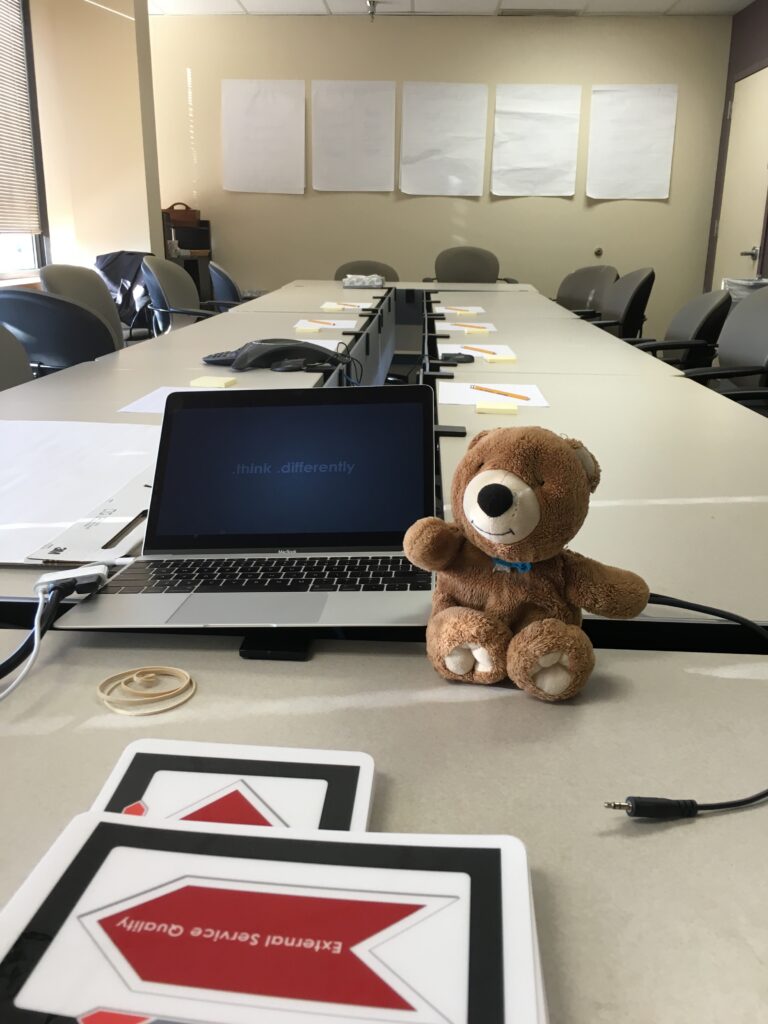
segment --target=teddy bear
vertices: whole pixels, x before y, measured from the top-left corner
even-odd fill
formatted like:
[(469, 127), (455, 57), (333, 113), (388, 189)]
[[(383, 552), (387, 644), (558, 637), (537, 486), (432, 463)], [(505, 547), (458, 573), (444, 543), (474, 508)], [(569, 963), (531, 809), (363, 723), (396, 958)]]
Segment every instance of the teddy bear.
[(472, 439), (454, 474), (451, 497), (454, 523), (431, 517), (419, 520), (408, 529), (403, 543), (406, 556), (415, 566), (438, 573), (427, 634), (427, 654), (438, 673), (447, 679), (490, 684), (508, 678), (528, 693), (548, 703), (574, 697), (584, 686), (594, 666), (594, 650), (580, 626), (582, 609), (609, 618), (631, 618), (642, 612), (649, 598), (648, 586), (638, 575), (579, 555), (565, 547), (584, 523), (591, 494), (600, 482), (600, 466), (583, 444), (538, 426), (483, 430)]

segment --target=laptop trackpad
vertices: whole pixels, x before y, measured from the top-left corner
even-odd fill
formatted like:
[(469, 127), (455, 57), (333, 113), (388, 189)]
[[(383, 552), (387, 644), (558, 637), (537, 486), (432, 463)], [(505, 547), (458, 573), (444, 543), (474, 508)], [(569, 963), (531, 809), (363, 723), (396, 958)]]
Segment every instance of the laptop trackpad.
[(264, 626), (311, 625), (319, 621), (328, 597), (322, 593), (225, 594), (192, 594), (168, 621), (168, 625), (227, 626)]

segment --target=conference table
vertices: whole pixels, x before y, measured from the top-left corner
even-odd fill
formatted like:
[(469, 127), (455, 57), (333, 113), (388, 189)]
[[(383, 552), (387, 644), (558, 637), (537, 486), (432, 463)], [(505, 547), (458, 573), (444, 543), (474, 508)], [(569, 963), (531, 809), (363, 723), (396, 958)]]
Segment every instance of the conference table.
[[(765, 786), (763, 719), (768, 703), (768, 661), (761, 655), (599, 649), (594, 677), (577, 701), (551, 707), (509, 687), (452, 686), (432, 672), (421, 643), (318, 641), (307, 664), (244, 661), (236, 656), (240, 637), (50, 633), (44, 640), (38, 664), (18, 692), (0, 706), (0, 769), (6, 782), (4, 843), (0, 847), (0, 903), (8, 898), (72, 815), (87, 809), (124, 746), (138, 736), (365, 750), (377, 761), (377, 781), (370, 827), (374, 830), (518, 835), (528, 848), (545, 983), (553, 1024), (683, 1024), (753, 1024), (768, 1006), (767, 884), (762, 864), (767, 808), (671, 823), (645, 824), (605, 810), (602, 803), (634, 793), (716, 800), (743, 796)], [(502, 388), (536, 383), (549, 405), (490, 415), (439, 400), (439, 423), (466, 427), (468, 439), (441, 439), (442, 476), (448, 480), (473, 434), (492, 427), (536, 424), (582, 440), (602, 465), (603, 478), (573, 549), (642, 573), (655, 591), (726, 607), (766, 622), (768, 468), (764, 459), (768, 420), (685, 379), (661, 362), (572, 317), (540, 316), (514, 306), (536, 292), (501, 283), (484, 291), (510, 307), (495, 306), (493, 343), (508, 344), (517, 352), (516, 364), (460, 364), (450, 383), (482, 382)], [(299, 282), (236, 310), (0, 394), (0, 420), (160, 424), (161, 412), (126, 413), (123, 406), (161, 387), (186, 387), (197, 375), (231, 376), (229, 369), (200, 366), (202, 354), (270, 334), (300, 339), (291, 325), (340, 293), (331, 283)], [(140, 663), (173, 665), (192, 670), (200, 690), (189, 704), (149, 722), (109, 715), (94, 694), (100, 679)], [(236, 388), (320, 387), (321, 375), (260, 370), (238, 375)], [(41, 569), (21, 564), (0, 567), (0, 598), (22, 608)], [(0, 629), (0, 654), (11, 652), (23, 634)], [(485, 289), (468, 284), (454, 291), (465, 302)], [(424, 290), (427, 284), (401, 282), (398, 287)], [(644, 616), (672, 615), (651, 608)]]

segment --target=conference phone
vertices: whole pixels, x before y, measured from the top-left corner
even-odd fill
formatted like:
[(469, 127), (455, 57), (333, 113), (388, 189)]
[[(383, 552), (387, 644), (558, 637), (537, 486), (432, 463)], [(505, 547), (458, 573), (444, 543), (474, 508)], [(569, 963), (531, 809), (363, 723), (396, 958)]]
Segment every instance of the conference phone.
[(213, 353), (203, 357), (203, 362), (209, 365), (228, 366), (237, 372), (259, 368), (267, 368), (277, 371), (290, 371), (311, 370), (320, 365), (324, 366), (333, 365), (348, 361), (349, 357), (346, 352), (338, 353), (309, 342), (298, 342), (293, 339), (267, 339), (247, 343), (236, 350)]

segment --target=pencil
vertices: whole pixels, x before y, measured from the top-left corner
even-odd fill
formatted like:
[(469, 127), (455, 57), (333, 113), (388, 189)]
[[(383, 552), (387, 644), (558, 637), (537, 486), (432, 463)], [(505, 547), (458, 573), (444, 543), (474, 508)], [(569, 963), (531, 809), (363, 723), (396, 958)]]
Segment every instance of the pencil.
[(442, 307), (448, 311), (460, 313), (469, 313), (474, 311), (469, 309), (461, 307), (452, 307), (446, 306)]
[(482, 353), (494, 355), (495, 354), (494, 350), (472, 345), (464, 345), (460, 347), (464, 350), (473, 351)]
[(485, 324), (472, 323), (468, 323), (464, 322), (459, 325), (463, 328), (467, 329), (476, 329), (486, 331), (489, 329)]
[(514, 393), (474, 384), (469, 385), (471, 390), (476, 390), (501, 396), (525, 401), (529, 401), (530, 397)]
[(310, 320), (307, 322), (314, 324), (324, 325), (329, 326), (335, 326), (335, 321), (326, 321), (314, 320)]

